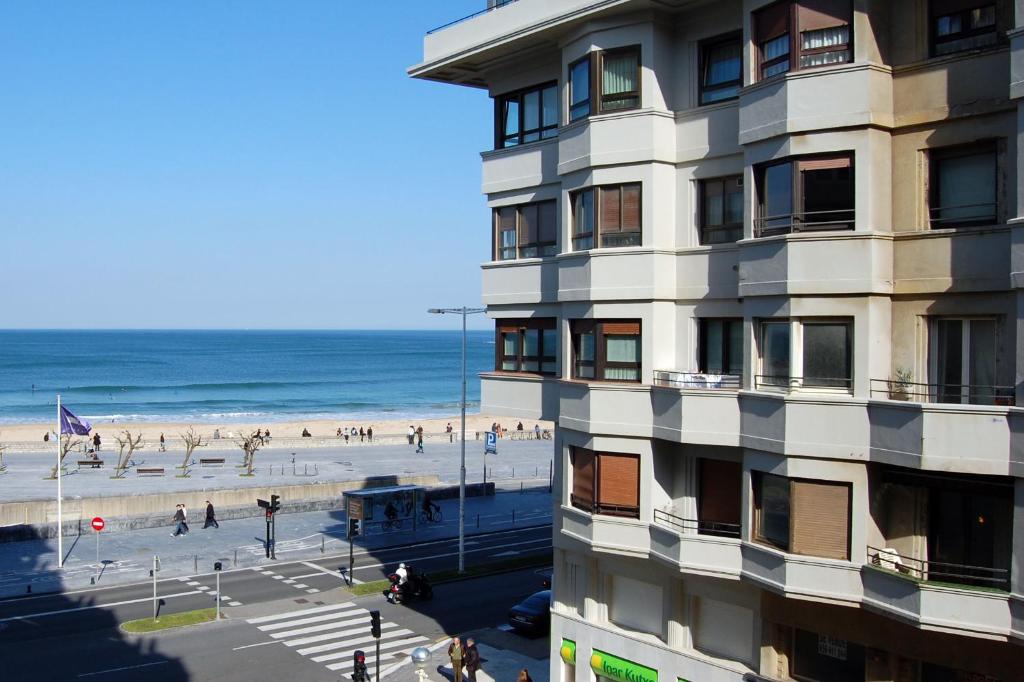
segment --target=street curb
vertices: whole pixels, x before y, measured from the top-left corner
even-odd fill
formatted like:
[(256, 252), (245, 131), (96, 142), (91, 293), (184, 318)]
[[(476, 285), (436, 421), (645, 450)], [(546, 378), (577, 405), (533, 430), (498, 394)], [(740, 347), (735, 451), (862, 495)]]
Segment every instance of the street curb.
[[(411, 665), (411, 661), (405, 661), (403, 662), (395, 663), (381, 671), (377, 682), (398, 671), (407, 666)], [(450, 638), (446, 635), (430, 646), (426, 647), (431, 654), (435, 653), (442, 648), (443, 648)]]
[(150, 632), (138, 633), (130, 632), (123, 629), (124, 623), (118, 623), (117, 628), (118, 632), (123, 636), (129, 638), (142, 638), (162, 636), (205, 626), (226, 624), (230, 619), (228, 615), (222, 611), (220, 621), (212, 620), (186, 625), (170, 627)]

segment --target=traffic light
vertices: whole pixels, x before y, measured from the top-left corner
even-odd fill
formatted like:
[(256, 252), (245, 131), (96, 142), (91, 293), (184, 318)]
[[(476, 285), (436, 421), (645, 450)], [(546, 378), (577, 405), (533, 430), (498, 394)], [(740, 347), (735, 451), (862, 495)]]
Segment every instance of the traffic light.
[(271, 495), (270, 505), (268, 509), (269, 513), (277, 513), (280, 509), (280, 495)]
[(350, 518), (348, 521), (348, 537), (351, 538), (361, 535), (361, 523), (359, 519), (354, 519)]
[(367, 670), (365, 662), (365, 653), (361, 650), (356, 650), (353, 654), (353, 667), (352, 678), (353, 682), (367, 682)]
[(380, 610), (374, 610), (369, 612), (371, 621), (371, 633), (373, 637), (379, 639), (381, 636)]

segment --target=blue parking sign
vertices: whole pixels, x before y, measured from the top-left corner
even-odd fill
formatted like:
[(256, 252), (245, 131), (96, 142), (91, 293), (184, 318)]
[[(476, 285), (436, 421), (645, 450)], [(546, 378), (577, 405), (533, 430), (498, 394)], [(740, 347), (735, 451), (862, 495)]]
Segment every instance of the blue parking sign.
[(485, 454), (497, 454), (497, 433), (493, 431), (486, 432), (485, 445)]

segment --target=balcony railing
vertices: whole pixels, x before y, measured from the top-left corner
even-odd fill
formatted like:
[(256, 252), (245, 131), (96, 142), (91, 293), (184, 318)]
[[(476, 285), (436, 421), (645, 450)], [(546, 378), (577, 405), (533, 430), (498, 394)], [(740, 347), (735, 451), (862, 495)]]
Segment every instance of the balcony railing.
[(871, 397), (880, 397), (895, 400), (929, 403), (1015, 406), (1015, 390), (1013, 386), (984, 385), (976, 384), (965, 385), (951, 384), (927, 384), (885, 379), (871, 379)]
[(488, 0), (486, 8), (477, 12), (471, 14), (455, 20), (433, 29), (427, 31), (427, 35), (437, 32), (449, 27), (463, 22), (478, 16), (483, 15), (509, 4), (516, 2), (518, 0)]
[(639, 519), (639, 506), (625, 505), (617, 505), (588, 499), (572, 494), (570, 497), (570, 501), (573, 507), (592, 514), (630, 518)]
[(902, 556), (892, 548), (880, 548), (868, 546), (867, 553), (871, 565), (895, 572), (920, 581), (992, 588), (1008, 592), (1010, 587), (1009, 573), (1008, 569), (1002, 569), (924, 560)]
[(997, 222), (997, 211), (998, 205), (994, 202), (987, 203), (955, 205), (929, 208), (931, 229), (937, 229), (969, 225), (991, 225)]
[(724, 522), (684, 518), (663, 510), (654, 509), (654, 523), (674, 529), (683, 534), (691, 535), (696, 534), (722, 537), (739, 538), (741, 533), (741, 526), (737, 524)]
[(682, 372), (671, 370), (654, 370), (654, 385), (686, 389), (738, 390), (741, 386), (742, 376), (737, 374), (719, 374), (696, 372)]
[(823, 377), (796, 377), (780, 375), (755, 375), (754, 380), (755, 390), (774, 389), (785, 389), (790, 390), (804, 388), (816, 388), (839, 389), (852, 391), (853, 381), (852, 377), (837, 377), (833, 378)]
[(754, 237), (765, 237), (791, 233), (826, 231), (835, 231), (854, 230), (854, 209), (840, 209), (837, 210), (791, 213), (759, 217), (754, 220)]

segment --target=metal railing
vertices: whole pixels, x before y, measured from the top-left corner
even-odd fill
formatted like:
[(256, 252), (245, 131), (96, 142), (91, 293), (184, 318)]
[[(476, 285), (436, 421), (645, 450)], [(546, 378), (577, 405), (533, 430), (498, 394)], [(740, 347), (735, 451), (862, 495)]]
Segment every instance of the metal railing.
[(807, 232), (853, 230), (855, 217), (854, 208), (824, 211), (798, 212), (759, 217), (754, 219), (754, 237), (760, 237), (773, 236), (781, 234)]
[(737, 374), (719, 374), (696, 372), (683, 372), (671, 370), (654, 370), (654, 385), (687, 389), (739, 390), (742, 383), (742, 376)]
[[(954, 226), (958, 224), (993, 224), (997, 222), (997, 203), (993, 202), (934, 207), (929, 209), (929, 221), (931, 226), (940, 228), (950, 225)], [(943, 212), (959, 212), (956, 216), (943, 217)], [(973, 211), (970, 209), (978, 209)]]
[(872, 397), (883, 397), (894, 400), (928, 403), (1015, 406), (1015, 388), (1011, 386), (968, 384), (970, 385), (930, 383), (919, 383), (886, 379), (870, 379)]
[(823, 388), (842, 389), (848, 391), (852, 390), (853, 382), (852, 377), (837, 377), (833, 378), (823, 377), (798, 377), (779, 375), (755, 375), (754, 380), (755, 391), (766, 388), (785, 389), (790, 390), (800, 388)]
[(570, 494), (570, 500), (571, 504), (578, 509), (594, 514), (639, 519), (639, 506), (627, 505), (618, 505), (602, 502), (580, 497), (574, 494)]
[(895, 572), (920, 581), (950, 583), (961, 585), (985, 587), (1008, 591), (1010, 587), (1009, 570), (994, 568), (925, 560), (903, 556), (891, 548), (879, 548), (868, 545), (867, 550), (868, 558), (871, 565)]
[(518, 1), (516, 0), (493, 0), (493, 2), (488, 2), (488, 6), (482, 10), (452, 21), (433, 29), (427, 31), (427, 35), (435, 33), (449, 27), (488, 13), (495, 10)]
[(654, 509), (654, 523), (674, 529), (684, 534), (707, 535), (721, 537), (739, 538), (741, 534), (741, 524), (714, 521), (684, 518), (663, 510)]

